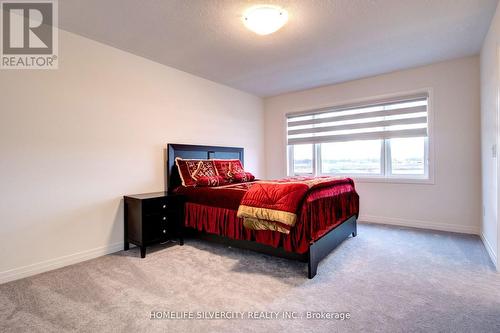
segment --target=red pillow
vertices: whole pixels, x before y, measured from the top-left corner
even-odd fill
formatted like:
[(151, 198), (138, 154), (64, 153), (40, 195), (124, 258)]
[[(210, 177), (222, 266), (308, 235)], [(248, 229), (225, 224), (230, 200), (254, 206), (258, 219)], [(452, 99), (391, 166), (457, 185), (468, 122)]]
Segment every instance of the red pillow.
[(217, 171), (219, 176), (221, 176), (227, 180), (230, 180), (230, 162), (234, 160), (220, 160), (214, 159), (216, 160), (213, 160)]
[(240, 160), (234, 160), (236, 161), (231, 161), (230, 166), (231, 179), (232, 177), (233, 179), (233, 175), (239, 173), (244, 173), (245, 171), (242, 164)]
[(185, 160), (179, 157), (178, 156), (175, 160), (183, 186), (195, 186), (196, 184), (196, 180), (192, 178), (192, 174), (197, 170), (198, 164), (200, 160)]
[(203, 177), (199, 177), (196, 181), (196, 186), (205, 187), (211, 187), (220, 186), (228, 184), (228, 182), (221, 176), (201, 176)]
[(214, 164), (212, 160), (200, 160), (197, 168), (192, 175), (192, 178), (196, 180), (201, 177), (213, 177), (218, 176), (218, 174)]
[(248, 182), (255, 180), (255, 176), (249, 172), (239, 172), (241, 173), (236, 173), (232, 175), (233, 177), (232, 176), (233, 181), (237, 183)]
[(203, 177), (212, 177), (217, 176), (217, 171), (214, 164), (212, 160), (198, 160), (184, 159), (177, 157), (175, 160), (183, 186), (189, 187), (190, 186), (196, 186), (196, 182), (198, 178)]
[(233, 176), (234, 175), (232, 174), (245, 172), (242, 165), (240, 160), (238, 159), (222, 159), (216, 160), (218, 159), (214, 160), (213, 160), (217, 171), (220, 176), (224, 177), (227, 181), (232, 181)]

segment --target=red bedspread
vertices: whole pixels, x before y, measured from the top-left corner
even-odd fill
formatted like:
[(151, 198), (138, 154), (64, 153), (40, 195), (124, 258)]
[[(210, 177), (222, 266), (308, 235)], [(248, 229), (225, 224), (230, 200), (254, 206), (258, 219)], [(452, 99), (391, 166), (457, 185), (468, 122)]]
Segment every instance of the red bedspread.
[(237, 210), (245, 193), (255, 182), (248, 182), (216, 187), (185, 187), (181, 186), (175, 190), (175, 192), (186, 196), (188, 202), (222, 208)]
[(220, 235), (239, 240), (249, 240), (276, 247), (282, 246), (287, 251), (299, 253), (306, 253), (310, 243), (316, 240), (343, 221), (359, 212), (359, 198), (351, 179), (344, 182), (339, 182), (327, 186), (311, 189), (303, 199), (298, 211), (298, 218), (295, 226), (291, 229), (289, 235), (269, 230), (251, 230), (243, 227), (243, 219), (237, 218), (237, 211), (244, 195), (254, 182), (209, 188), (189, 187), (179, 187), (176, 192), (185, 195), (187, 199), (185, 213), (185, 225), (201, 231)]
[(288, 234), (295, 224), (297, 219), (298, 208), (308, 192), (314, 189), (316, 189), (348, 183), (353, 183), (351, 179), (343, 177), (292, 177), (274, 181), (257, 181), (245, 194), (239, 207), (237, 216), (244, 219), (244, 226), (250, 229), (259, 230), (273, 230)]

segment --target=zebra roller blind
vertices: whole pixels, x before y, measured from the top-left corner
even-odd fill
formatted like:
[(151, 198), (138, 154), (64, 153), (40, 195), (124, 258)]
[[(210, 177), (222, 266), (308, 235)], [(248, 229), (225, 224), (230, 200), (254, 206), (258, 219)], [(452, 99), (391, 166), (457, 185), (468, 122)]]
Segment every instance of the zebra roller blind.
[(287, 140), (289, 145), (364, 140), (386, 139), (408, 137), (428, 137), (428, 95), (424, 94), (389, 100), (341, 107), (327, 108), (299, 114), (287, 114)]

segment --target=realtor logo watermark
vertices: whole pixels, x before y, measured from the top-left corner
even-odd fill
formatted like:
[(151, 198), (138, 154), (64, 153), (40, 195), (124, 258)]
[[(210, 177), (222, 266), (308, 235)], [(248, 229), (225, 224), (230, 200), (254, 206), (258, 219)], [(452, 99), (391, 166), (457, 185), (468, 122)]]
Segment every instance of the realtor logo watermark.
[(0, 69), (58, 69), (58, 29), (57, 0), (32, 0), (30, 1), (0, 1), (1, 11), (1, 54)]

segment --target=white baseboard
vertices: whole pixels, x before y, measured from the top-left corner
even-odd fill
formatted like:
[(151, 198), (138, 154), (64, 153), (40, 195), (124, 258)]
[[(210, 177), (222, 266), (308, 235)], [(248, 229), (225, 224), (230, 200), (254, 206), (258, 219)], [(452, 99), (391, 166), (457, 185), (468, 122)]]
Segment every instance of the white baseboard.
[(56, 258), (25, 266), (12, 269), (6, 271), (0, 272), (0, 284), (15, 280), (34, 275), (52, 270), (73, 264), (96, 258), (101, 256), (119, 251), (123, 249), (123, 242), (108, 245), (101, 247), (88, 250), (77, 253)]
[(482, 241), (490, 257), (490, 258), (497, 269), (498, 271), (499, 269), (496, 252), (493, 248), (491, 244), (484, 235), (485, 234), (481, 232), (480, 235)]
[(382, 217), (369, 215), (359, 215), (358, 221), (362, 222), (393, 225), (409, 227), (444, 231), (462, 233), (480, 235), (480, 226), (468, 226), (449, 224), (431, 222), (427, 221), (406, 219), (398, 218)]

